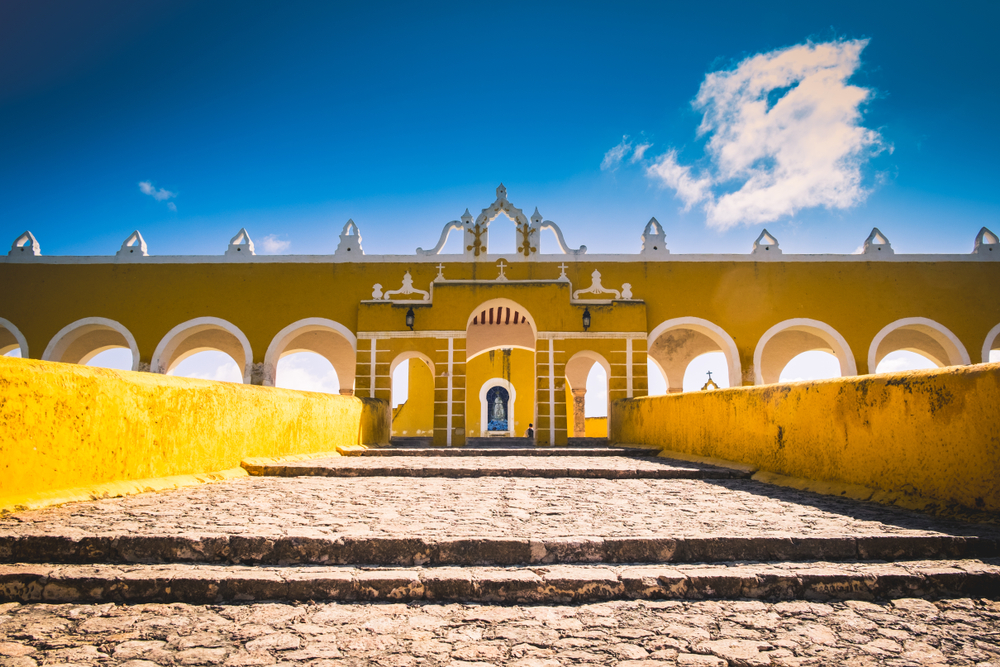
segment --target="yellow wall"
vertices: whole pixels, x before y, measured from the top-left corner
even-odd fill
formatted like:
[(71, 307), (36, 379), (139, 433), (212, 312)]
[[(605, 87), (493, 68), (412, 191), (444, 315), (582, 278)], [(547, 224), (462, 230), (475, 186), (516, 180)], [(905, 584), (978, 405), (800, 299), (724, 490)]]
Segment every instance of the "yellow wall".
[(406, 437), (429, 437), (433, 435), (434, 409), (434, 379), (428, 366), (422, 361), (418, 359), (411, 359), (406, 362), (409, 368), (407, 401), (400, 405), (394, 412), (392, 426), (392, 435)]
[(156, 374), (107, 370), (75, 365), (0, 357), (0, 508), (30, 504), (32, 497), (60, 490), (112, 482), (219, 471), (237, 467), (245, 456), (272, 457), (334, 450), (337, 445), (387, 443), (389, 428), (389, 408), (384, 401), (164, 376)]
[(612, 441), (619, 443), (655, 445), (666, 449), (749, 464), (770, 472), (813, 480), (842, 482), (887, 491), (905, 491), (929, 498), (994, 512), (1000, 508), (1000, 363), (976, 366), (732, 389), (616, 401), (612, 408)]
[(607, 417), (592, 417), (585, 419), (585, 437), (600, 438), (604, 438), (608, 437), (608, 422)]
[[(507, 353), (501, 349), (479, 354), (467, 362), (466, 371), (467, 375), (466, 420), (469, 426), (468, 437), (481, 437), (483, 428), (479, 393), (484, 383), (493, 378), (507, 378), (515, 389), (513, 435), (523, 436), (529, 424), (535, 422), (534, 409), (534, 390), (535, 378), (534, 353), (516, 348)], [(509, 353), (509, 361), (504, 357)]]

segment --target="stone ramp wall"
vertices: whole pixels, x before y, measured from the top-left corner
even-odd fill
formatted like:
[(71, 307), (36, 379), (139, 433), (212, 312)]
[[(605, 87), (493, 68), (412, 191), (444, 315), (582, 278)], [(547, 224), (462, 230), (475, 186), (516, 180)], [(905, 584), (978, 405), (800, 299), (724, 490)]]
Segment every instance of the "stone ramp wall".
[(0, 357), (0, 511), (197, 483), (208, 479), (245, 474), (239, 467), (242, 458), (290, 456), (334, 451), (338, 445), (389, 443), (389, 405), (384, 401), (88, 367), (27, 359)]
[(771, 473), (810, 480), (858, 485), (886, 492), (900, 492), (989, 512), (1000, 512), (1000, 363), (772, 385), (619, 400), (612, 403), (612, 443), (652, 446), (698, 456), (718, 458), (746, 464)]

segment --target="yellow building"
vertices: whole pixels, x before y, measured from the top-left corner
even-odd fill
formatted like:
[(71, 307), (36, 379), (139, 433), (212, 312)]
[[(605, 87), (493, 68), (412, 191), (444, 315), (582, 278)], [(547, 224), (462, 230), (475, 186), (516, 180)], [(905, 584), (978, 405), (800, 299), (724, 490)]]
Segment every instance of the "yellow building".
[[(1000, 240), (983, 228), (969, 255), (895, 255), (886, 237), (875, 229), (857, 255), (784, 255), (774, 237), (763, 231), (747, 255), (671, 255), (663, 231), (654, 218), (643, 229), (639, 255), (600, 255), (567, 246), (559, 226), (513, 207), (501, 185), (493, 203), (474, 218), (469, 212), (445, 225), (436, 247), (405, 256), (364, 256), (358, 226), (349, 221), (333, 256), (256, 256), (249, 235), (241, 229), (221, 257), (150, 256), (138, 231), (112, 257), (51, 257), (42, 255), (38, 241), (26, 231), (0, 265), (0, 355), (19, 348), (21, 356), (84, 364), (106, 348), (129, 348), (135, 369), (167, 374), (199, 350), (220, 350), (235, 359), (247, 383), (274, 386), (281, 357), (310, 350), (331, 361), (343, 393), (392, 400), (392, 374), (401, 363), (409, 366), (409, 400), (395, 411), (396, 435), (432, 437), (436, 445), (463, 445), (467, 438), (503, 434), (522, 436), (533, 423), (538, 444), (563, 444), (574, 435), (583, 436), (587, 378), (596, 364), (606, 372), (608, 400), (647, 395), (647, 367), (663, 374), (669, 392), (681, 391), (685, 368), (706, 351), (725, 354), (730, 386), (774, 383), (789, 360), (805, 351), (824, 350), (836, 356), (844, 376), (872, 373), (887, 353), (914, 350), (941, 366), (984, 362), (1000, 343)], [(489, 254), (490, 233), (514, 233), (517, 251), (512, 255)], [(463, 236), (463, 254), (440, 254), (452, 231)], [(542, 254), (542, 230), (554, 233), (558, 254)]]

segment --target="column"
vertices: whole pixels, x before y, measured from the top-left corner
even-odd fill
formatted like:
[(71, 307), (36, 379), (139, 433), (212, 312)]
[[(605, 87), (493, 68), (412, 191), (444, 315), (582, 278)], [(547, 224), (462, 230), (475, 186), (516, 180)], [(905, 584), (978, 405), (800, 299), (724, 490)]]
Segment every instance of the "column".
[(573, 437), (585, 437), (585, 401), (586, 387), (579, 389), (572, 389), (573, 399)]

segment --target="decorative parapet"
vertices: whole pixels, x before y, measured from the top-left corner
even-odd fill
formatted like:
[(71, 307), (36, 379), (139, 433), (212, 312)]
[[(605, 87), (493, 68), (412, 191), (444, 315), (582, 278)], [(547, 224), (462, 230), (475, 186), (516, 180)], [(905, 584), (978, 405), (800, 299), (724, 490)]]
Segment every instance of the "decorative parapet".
[(644, 229), (641, 238), (642, 244), (640, 254), (642, 256), (653, 257), (664, 256), (669, 254), (665, 237), (665, 232), (662, 226), (655, 217), (651, 217)]
[(22, 259), (26, 260), (41, 255), (40, 245), (33, 235), (30, 231), (25, 231), (15, 239), (9, 252), (7, 257), (15, 260)]
[(893, 255), (894, 252), (889, 241), (876, 226), (865, 241), (862, 250), (862, 255)]
[(754, 242), (751, 254), (763, 258), (777, 256), (782, 254), (779, 244), (776, 238), (764, 229)]
[(422, 296), (422, 301), (430, 301), (430, 292), (414, 288), (412, 276), (408, 270), (403, 276), (401, 289), (382, 292), (382, 284), (376, 283), (373, 288), (372, 300), (391, 300), (392, 295), (399, 295), (406, 296), (414, 294), (418, 294)]
[(225, 255), (231, 257), (238, 257), (242, 258), (246, 257), (255, 256), (255, 251), (254, 244), (245, 228), (241, 228), (237, 234), (231, 239)]
[(985, 227), (982, 227), (976, 237), (974, 245), (973, 254), (988, 256), (992, 256), (992, 258), (1000, 260), (1000, 238)]
[(362, 239), (359, 228), (353, 219), (349, 219), (345, 225), (340, 235), (340, 241), (335, 252), (335, 256), (348, 256), (355, 257), (364, 255), (362, 244)]
[(139, 231), (136, 230), (124, 240), (120, 249), (116, 254), (117, 261), (138, 261), (148, 256), (147, 245)]

